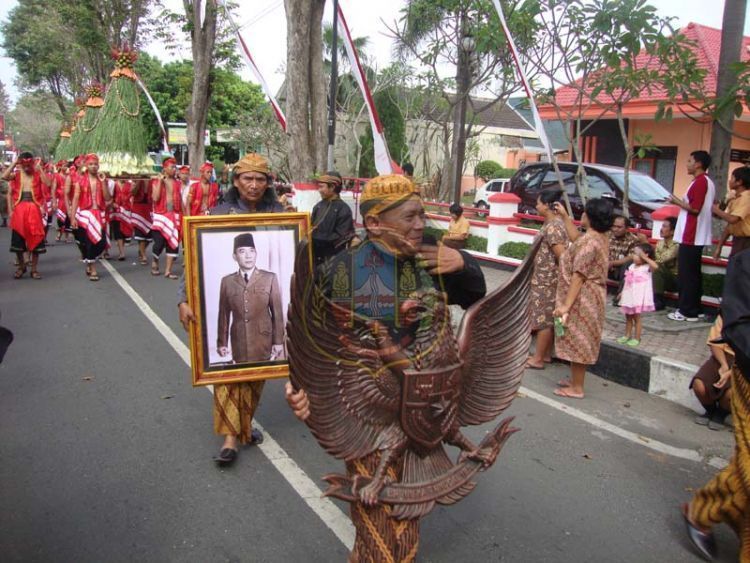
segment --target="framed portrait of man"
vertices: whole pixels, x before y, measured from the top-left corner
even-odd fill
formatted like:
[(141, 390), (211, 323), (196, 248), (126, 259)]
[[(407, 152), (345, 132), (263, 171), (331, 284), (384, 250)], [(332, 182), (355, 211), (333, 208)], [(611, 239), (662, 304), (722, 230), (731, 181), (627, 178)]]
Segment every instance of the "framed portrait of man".
[[(307, 238), (309, 231), (309, 215), (305, 213), (273, 213), (186, 217), (183, 226), (185, 235), (186, 285), (188, 301), (196, 317), (190, 331), (192, 377), (194, 386), (233, 383), (285, 377), (289, 374), (285, 342), (285, 331), (291, 281), (296, 257), (301, 241)], [(307, 245), (308, 258), (312, 260), (311, 251)]]

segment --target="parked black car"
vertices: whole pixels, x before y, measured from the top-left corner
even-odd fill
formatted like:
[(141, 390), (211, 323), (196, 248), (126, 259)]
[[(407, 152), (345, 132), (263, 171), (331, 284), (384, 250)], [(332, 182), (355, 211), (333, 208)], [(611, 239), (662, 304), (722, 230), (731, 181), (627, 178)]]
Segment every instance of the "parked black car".
[[(629, 176), (629, 209), (631, 221), (635, 227), (650, 229), (653, 222), (650, 213), (663, 206), (670, 193), (651, 177), (631, 169)], [(523, 213), (536, 214), (536, 202), (541, 190), (559, 187), (557, 176), (550, 163), (536, 163), (523, 167), (511, 178), (509, 191), (520, 197), (519, 211)], [(623, 201), (624, 168), (594, 164), (584, 164), (588, 185), (588, 198), (604, 197), (612, 199), (617, 213), (622, 213)], [(575, 178), (578, 167), (578, 163), (558, 163), (575, 219), (579, 219), (584, 209), (583, 201), (577, 189)]]

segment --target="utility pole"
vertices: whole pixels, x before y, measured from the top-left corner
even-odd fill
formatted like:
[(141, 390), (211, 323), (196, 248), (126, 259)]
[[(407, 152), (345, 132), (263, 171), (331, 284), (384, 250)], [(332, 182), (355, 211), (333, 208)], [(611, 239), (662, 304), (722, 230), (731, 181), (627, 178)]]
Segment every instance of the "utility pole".
[(334, 170), (334, 154), (336, 122), (337, 79), (338, 30), (338, 0), (333, 0), (333, 17), (331, 69), (329, 101), (328, 130), (328, 142), (327, 165), (327, 170)]

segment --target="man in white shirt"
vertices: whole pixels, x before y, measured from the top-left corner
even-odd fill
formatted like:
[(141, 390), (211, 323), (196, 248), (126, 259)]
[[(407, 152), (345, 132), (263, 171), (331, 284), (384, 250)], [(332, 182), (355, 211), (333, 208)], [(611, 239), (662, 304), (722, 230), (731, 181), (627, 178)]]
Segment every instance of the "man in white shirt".
[(678, 253), (678, 278), (679, 290), (678, 309), (667, 316), (672, 320), (696, 322), (701, 312), (702, 282), (701, 266), (704, 246), (712, 245), (712, 210), (715, 194), (714, 182), (705, 174), (711, 163), (711, 156), (705, 151), (699, 150), (691, 153), (687, 163), (687, 172), (695, 177), (682, 199), (670, 195), (670, 201), (681, 208), (678, 218), (674, 236), (674, 240), (680, 245)]

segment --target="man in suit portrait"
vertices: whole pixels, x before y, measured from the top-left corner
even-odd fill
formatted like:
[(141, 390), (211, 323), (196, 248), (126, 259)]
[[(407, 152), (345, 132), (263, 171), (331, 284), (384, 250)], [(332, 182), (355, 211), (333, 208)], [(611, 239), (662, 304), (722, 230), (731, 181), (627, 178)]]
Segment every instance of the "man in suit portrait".
[(257, 251), (255, 247), (253, 235), (249, 233), (243, 233), (234, 238), (233, 258), (238, 264), (238, 271), (221, 278), (218, 323), (217, 350), (220, 357), (227, 357), (231, 351), (233, 362), (239, 363), (280, 360), (284, 359), (283, 339), (284, 335), (283, 314), (280, 289), (276, 274), (256, 268)]

